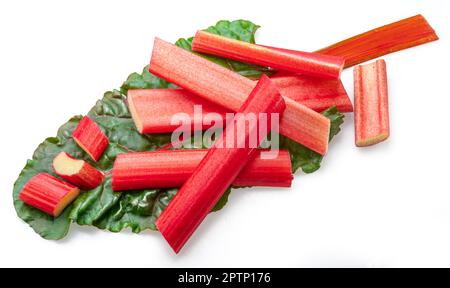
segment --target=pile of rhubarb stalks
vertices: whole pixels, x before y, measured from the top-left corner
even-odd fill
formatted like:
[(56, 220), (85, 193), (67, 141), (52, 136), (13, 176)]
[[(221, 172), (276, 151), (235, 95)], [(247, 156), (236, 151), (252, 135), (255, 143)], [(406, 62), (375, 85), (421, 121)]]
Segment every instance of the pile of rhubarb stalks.
[[(206, 130), (212, 123), (194, 116), (194, 105), (202, 105), (203, 114), (237, 112), (210, 149), (179, 150), (170, 148), (146, 152), (123, 153), (117, 156), (112, 172), (112, 190), (121, 192), (141, 189), (182, 187), (156, 221), (156, 226), (176, 253), (180, 251), (190, 237), (230, 186), (257, 186), (290, 187), (293, 179), (289, 152), (281, 149), (274, 158), (261, 158), (262, 150), (247, 146), (251, 133), (258, 133), (258, 147), (270, 132), (271, 120), (274, 114), (279, 117), (279, 133), (323, 156), (327, 153), (330, 131), (330, 120), (318, 112), (335, 105), (341, 113), (355, 112), (355, 143), (358, 148), (376, 144), (389, 138), (389, 117), (386, 63), (381, 58), (371, 63), (354, 67), (354, 108), (340, 79), (341, 71), (346, 68), (404, 49), (437, 40), (437, 36), (423, 16), (417, 15), (358, 35), (315, 52), (303, 52), (249, 43), (199, 30), (192, 41), (192, 53), (158, 38), (155, 39), (149, 69), (151, 73), (177, 86), (179, 88), (129, 90), (127, 97), (128, 108), (138, 131), (142, 134), (174, 132), (178, 127), (171, 122), (173, 114), (184, 113), (190, 116), (193, 129)], [(105, 175), (84, 160), (74, 158), (66, 152), (61, 152), (53, 160), (53, 168), (58, 178), (46, 173), (36, 174), (22, 189), (19, 196), (21, 201), (56, 218), (85, 190), (94, 189), (103, 182)], [(109, 144), (109, 139), (96, 122), (85, 116), (71, 135), (76, 144), (88, 154), (93, 161), (98, 161)], [(249, 79), (204, 58), (202, 53), (253, 64), (270, 67), (271, 72), (258, 79)], [(250, 112), (257, 115), (266, 114), (270, 117), (259, 117), (256, 125), (247, 124), (243, 137), (235, 137), (234, 147), (224, 145), (228, 135), (238, 135), (237, 124)]]

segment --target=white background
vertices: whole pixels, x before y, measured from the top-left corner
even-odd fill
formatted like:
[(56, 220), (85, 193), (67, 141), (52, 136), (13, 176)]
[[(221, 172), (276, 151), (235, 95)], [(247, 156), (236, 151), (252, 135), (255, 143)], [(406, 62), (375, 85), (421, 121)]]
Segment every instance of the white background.
[[(225, 266), (330, 267), (450, 266), (449, 124), (450, 99), (449, 90), (449, 48), (448, 1), (248, 1), (46, 1), (2, 1), (0, 5), (1, 160), (0, 201), (0, 266), (67, 266), (220, 267)], [(223, 211), (210, 215), (180, 254), (176, 256), (158, 233), (148, 232), (137, 235), (128, 232), (116, 234), (73, 225), (69, 235), (65, 240), (57, 242), (43, 240), (16, 216), (12, 203), (12, 187), (19, 173), (39, 143), (47, 137), (56, 135), (57, 128), (73, 115), (86, 113), (104, 91), (119, 87), (129, 73), (141, 70), (149, 61), (153, 38), (157, 36), (172, 42), (223, 19), (248, 19), (262, 26), (257, 36), (258, 43), (308, 51), (314, 50), (361, 32), (422, 12), (442, 38), (437, 42), (386, 56), (388, 68), (391, 120), (391, 139), (379, 145), (363, 149), (354, 147), (353, 116), (348, 114), (341, 134), (333, 141), (322, 169), (311, 175), (297, 174), (292, 189), (250, 189), (235, 191)], [(352, 70), (343, 73), (344, 84), (353, 99)]]

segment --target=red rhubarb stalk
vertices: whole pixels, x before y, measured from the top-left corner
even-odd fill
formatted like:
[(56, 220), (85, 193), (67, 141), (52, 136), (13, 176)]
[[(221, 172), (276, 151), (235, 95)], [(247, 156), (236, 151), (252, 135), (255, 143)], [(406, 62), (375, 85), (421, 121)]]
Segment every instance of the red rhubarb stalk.
[(104, 177), (103, 173), (94, 168), (90, 164), (83, 160), (79, 160), (75, 159), (65, 152), (62, 152), (56, 156), (53, 162), (53, 166), (56, 173), (59, 176), (70, 183), (82, 189), (86, 190), (90, 190), (95, 188), (100, 185), (103, 181)]
[(345, 58), (345, 68), (391, 53), (419, 45), (434, 41), (439, 39), (435, 32), (422, 15), (417, 15), (369, 31), (355, 36), (317, 51), (315, 52), (327, 55), (340, 56)]
[(96, 123), (86, 115), (81, 121), (73, 133), (72, 137), (76, 142), (93, 160), (97, 161), (101, 156), (108, 145), (109, 141), (107, 137)]
[[(181, 187), (185, 182), (193, 173), (195, 169), (207, 153), (207, 149), (194, 149), (190, 150), (162, 150), (147, 152), (142, 152), (121, 154), (116, 158), (112, 172), (112, 187), (114, 191), (120, 191), (159, 188), (174, 188)], [(233, 186), (239, 187), (254, 186), (281, 187), (290, 187), (292, 180), (291, 160), (288, 151), (284, 150), (279, 150), (274, 158), (266, 158), (261, 156), (261, 151), (258, 151), (256, 157), (245, 166), (239, 175), (233, 182)]]
[[(173, 115), (186, 116), (191, 124), (191, 132), (198, 129), (205, 130), (214, 124), (210, 121), (206, 122), (203, 116), (209, 113), (218, 113), (218, 119), (225, 120), (226, 109), (203, 99), (183, 89), (141, 89), (137, 90), (128, 90), (128, 95), (127, 99), (129, 108), (133, 119), (139, 132), (143, 134), (156, 133), (171, 133), (181, 125), (173, 119)], [(194, 115), (194, 105), (201, 107), (201, 115)]]
[[(200, 129), (205, 130), (211, 127), (214, 123), (211, 119), (225, 120), (225, 115), (228, 110), (203, 99), (183, 89), (176, 88), (170, 89), (149, 89), (129, 90), (127, 99), (129, 108), (136, 127), (141, 134), (160, 133), (170, 133), (177, 129), (182, 123), (172, 122), (173, 115), (183, 115), (191, 125), (191, 131)], [(353, 108), (352, 104), (340, 80), (319, 78), (295, 74), (290, 74), (279, 72), (270, 77), (277, 86), (281, 94), (292, 99), (317, 112), (321, 112), (332, 106), (337, 106), (340, 112), (352, 112)], [(202, 113), (194, 115), (194, 105), (200, 105)], [(217, 116), (206, 118), (207, 113), (208, 114)]]
[(286, 73), (281, 71), (274, 74), (271, 78), (283, 96), (290, 98), (318, 112), (321, 112), (333, 106), (337, 106), (338, 110), (343, 113), (348, 112), (353, 112), (353, 106), (340, 79), (326, 79), (290, 73)]
[(25, 203), (46, 213), (54, 217), (58, 217), (63, 211), (79, 194), (79, 189), (46, 173), (40, 173), (35, 176), (24, 186), (19, 195), (19, 199)]
[[(237, 137), (238, 127), (246, 115), (264, 113), (268, 115), (266, 124), (271, 122), (271, 113), (280, 113), (286, 108), (283, 99), (268, 77), (264, 75), (258, 83), (234, 118), (232, 123), (217, 140), (189, 178), (163, 212), (156, 222), (156, 226), (177, 254), (192, 234), (211, 210), (226, 190), (234, 181), (248, 162), (256, 156), (257, 148), (253, 148), (248, 145), (250, 137), (253, 133), (259, 133), (263, 140), (269, 131), (260, 127), (261, 118), (253, 123), (246, 121), (245, 137)], [(234, 148), (228, 148), (227, 134), (234, 135), (236, 140)]]
[(356, 66), (354, 70), (355, 106), (355, 138), (356, 146), (362, 147), (376, 144), (388, 138), (389, 136), (389, 125), (388, 96), (386, 66), (384, 59), (365, 65)]
[(254, 64), (262, 65), (286, 71), (319, 77), (330, 78), (339, 78), (344, 65), (344, 59), (340, 57), (326, 55), (322, 55), (317, 53), (295, 51), (295, 53), (289, 52), (285, 52), (291, 50), (279, 49), (274, 49), (229, 38), (204, 31), (198, 31), (193, 39), (192, 48), (194, 51), (218, 56)]
[[(156, 38), (154, 44), (151, 62), (149, 68), (150, 72), (168, 81), (186, 89), (210, 101), (236, 112), (245, 101), (252, 90), (255, 86), (255, 82), (203, 58), (182, 49), (172, 44)], [(280, 133), (324, 156), (327, 151), (330, 126), (330, 120), (322, 115), (284, 96), (286, 108), (280, 123)]]

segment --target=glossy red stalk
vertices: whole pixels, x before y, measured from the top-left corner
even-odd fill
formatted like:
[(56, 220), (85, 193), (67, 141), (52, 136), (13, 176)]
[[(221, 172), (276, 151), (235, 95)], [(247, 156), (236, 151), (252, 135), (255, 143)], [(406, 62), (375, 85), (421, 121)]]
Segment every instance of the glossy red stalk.
[[(157, 227), (176, 253), (180, 251), (183, 246), (214, 206), (226, 190), (233, 182), (244, 168), (256, 155), (259, 149), (249, 147), (248, 143), (252, 133), (260, 134), (258, 146), (268, 133), (270, 128), (262, 129), (260, 125), (261, 117), (254, 123), (245, 122), (246, 127), (244, 137), (237, 137), (238, 127), (246, 115), (265, 113), (268, 117), (264, 120), (270, 126), (272, 113), (280, 113), (286, 108), (282, 97), (266, 75), (264, 75), (250, 94), (234, 118), (232, 123), (217, 140), (200, 163), (163, 212), (156, 222)], [(236, 142), (234, 142), (236, 148), (232, 148), (227, 145), (229, 134), (235, 136)]]
[(98, 161), (101, 156), (108, 145), (109, 141), (107, 137), (96, 123), (91, 119), (85, 115), (79, 123), (72, 136), (76, 142), (93, 160)]
[[(199, 129), (204, 130), (209, 128), (214, 124), (210, 121), (206, 122), (204, 116), (209, 113), (217, 113), (220, 119), (225, 120), (226, 109), (193, 94), (183, 89), (139, 89), (137, 90), (128, 90), (128, 95), (127, 99), (129, 108), (133, 119), (139, 132), (143, 134), (158, 133), (171, 133), (181, 125), (172, 119), (174, 115), (182, 116), (186, 116), (191, 124), (191, 131)], [(202, 115), (194, 115), (194, 105), (200, 105)]]
[(297, 51), (295, 53), (287, 52), (283, 49), (274, 49), (233, 39), (204, 31), (198, 31), (192, 42), (192, 47), (193, 51), (214, 55), (230, 59), (266, 66), (277, 69), (311, 76), (336, 79), (339, 78), (344, 65), (344, 59), (341, 57), (323, 55), (316, 53)]
[(398, 21), (366, 32), (347, 39), (317, 51), (315, 52), (327, 55), (340, 56), (345, 58), (345, 68), (391, 53), (419, 45), (434, 41), (439, 39), (435, 32), (424, 17), (420, 14), (415, 16)]
[[(225, 115), (228, 110), (203, 99), (183, 89), (175, 88), (167, 89), (149, 89), (129, 90), (127, 99), (132, 116), (138, 130), (141, 134), (158, 133), (170, 133), (177, 129), (182, 124), (175, 122), (171, 122), (173, 115), (182, 115), (187, 116), (191, 125), (191, 131), (198, 129), (205, 130), (211, 127), (214, 123), (210, 117), (206, 120), (206, 115), (210, 113), (215, 113), (213, 119), (221, 119), (225, 120)], [(326, 79), (279, 72), (270, 77), (276, 85), (282, 95), (292, 99), (317, 112), (321, 112), (333, 106), (337, 106), (340, 112), (352, 112), (353, 108), (352, 104), (340, 80)], [(194, 105), (201, 105), (203, 114), (194, 116)]]
[[(208, 149), (186, 149), (184, 150), (162, 150), (148, 152), (144, 152), (121, 154), (116, 158), (112, 172), (112, 186), (114, 191), (120, 191), (159, 188), (174, 188), (181, 187), (192, 174), (201, 161), (207, 153)], [(254, 159), (248, 163), (234, 181), (232, 185), (237, 187), (256, 186), (279, 187), (290, 187), (292, 182), (292, 172), (290, 156), (287, 150), (279, 150), (276, 157), (267, 159), (261, 156), (261, 151), (258, 151)]]
[(353, 106), (340, 79), (326, 79), (314, 77), (283, 72), (280, 71), (271, 76), (272, 81), (276, 85), (283, 96), (290, 98), (318, 112), (321, 112), (333, 106), (337, 106), (338, 110), (343, 113), (348, 112), (353, 112)]
[(46, 213), (54, 217), (58, 217), (63, 211), (79, 194), (79, 189), (76, 187), (70, 184), (60, 180), (46, 173), (39, 173), (28, 181), (22, 189), (19, 195), (19, 199), (25, 203)]

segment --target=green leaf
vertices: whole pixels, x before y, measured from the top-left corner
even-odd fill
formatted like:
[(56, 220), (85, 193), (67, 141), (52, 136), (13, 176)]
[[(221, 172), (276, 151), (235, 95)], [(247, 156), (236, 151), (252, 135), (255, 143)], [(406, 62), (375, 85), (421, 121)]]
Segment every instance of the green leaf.
[(330, 132), (330, 142), (341, 130), (340, 126), (344, 123), (344, 118), (345, 118), (344, 114), (340, 113), (337, 108), (338, 107), (334, 106), (322, 112), (323, 115), (330, 119), (331, 123)]
[(76, 222), (77, 224), (82, 225), (93, 225), (94, 221), (95, 221), (105, 214), (113, 206), (120, 200), (121, 193), (117, 192), (113, 192), (111, 185), (111, 178), (109, 175), (101, 185), (96, 188), (81, 194), (74, 203), (70, 213), (69, 218)]
[[(259, 26), (249, 21), (244, 20), (228, 21), (218, 21), (217, 24), (204, 30), (219, 35), (251, 43), (255, 43), (255, 34)], [(272, 70), (267, 67), (260, 66), (236, 61), (232, 60), (209, 55), (199, 53), (195, 53), (215, 63), (240, 74), (246, 77), (258, 79), (263, 74), (270, 74)], [(192, 43), (193, 37), (187, 39), (181, 38), (174, 44), (188, 51), (192, 52)]]
[(219, 200), (214, 207), (211, 212), (216, 212), (220, 210), (227, 204), (228, 200), (230, 194), (232, 189), (230, 187), (223, 195)]
[(130, 228), (135, 234), (147, 229), (156, 230), (155, 221), (166, 207), (170, 201), (175, 195), (178, 189), (169, 189), (163, 190), (154, 189), (150, 190), (143, 190), (124, 193), (118, 202), (104, 215), (93, 224), (100, 229), (106, 229), (112, 232), (119, 232), (126, 228)]
[(231, 21), (221, 20), (216, 23), (216, 25), (210, 27), (205, 30), (211, 33), (246, 42), (254, 44), (255, 42), (255, 35), (256, 31), (261, 27), (247, 20), (239, 20)]
[(162, 79), (155, 76), (148, 71), (148, 64), (143, 70), (141, 74), (137, 73), (133, 73), (129, 75), (126, 81), (121, 85), (120, 92), (126, 96), (128, 89), (140, 89), (163, 88), (167, 88), (176, 87), (176, 86)]

